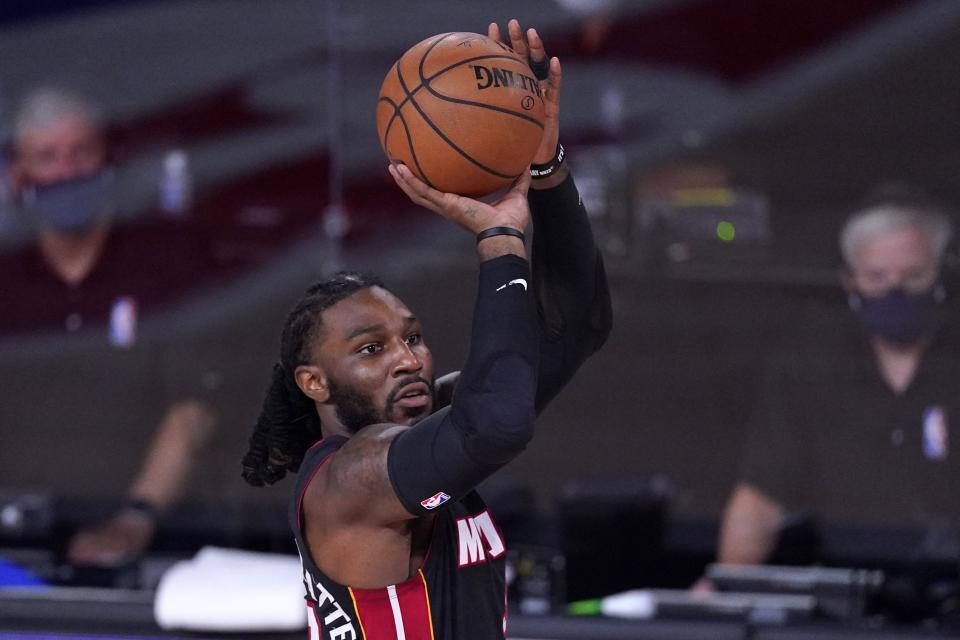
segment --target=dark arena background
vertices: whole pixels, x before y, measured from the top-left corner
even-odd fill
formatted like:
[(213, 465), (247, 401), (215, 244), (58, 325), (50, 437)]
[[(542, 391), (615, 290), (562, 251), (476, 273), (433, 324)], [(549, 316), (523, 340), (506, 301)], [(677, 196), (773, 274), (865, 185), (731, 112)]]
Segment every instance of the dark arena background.
[[(409, 201), (390, 178), (375, 126), (376, 97), (385, 73), (406, 48), (435, 33), (477, 31), (512, 17), (537, 29), (564, 67), (561, 139), (603, 253), (613, 298), (613, 334), (541, 417), (528, 450), (480, 487), (508, 543), (508, 639), (826, 639), (960, 637), (960, 471), (947, 487), (916, 484), (916, 492), (957, 496), (951, 515), (916, 521), (885, 510), (889, 487), (876, 486), (839, 513), (790, 512), (768, 565), (719, 565), (717, 544), (723, 509), (739, 478), (744, 438), (763, 386), (764, 363), (817, 309), (846, 307), (837, 237), (848, 213), (879, 192), (920, 194), (941, 204), (956, 224), (960, 202), (960, 2), (951, 0), (582, 0), (389, 2), (385, 0), (3, 0), (0, 12), (0, 313), (18, 328), (0, 334), (0, 639), (301, 638), (308, 634), (296, 550), (285, 518), (291, 479), (258, 490), (241, 480), (240, 463), (270, 375), (285, 314), (307, 286), (324, 273), (343, 268), (375, 271), (422, 320), (438, 373), (456, 370), (466, 358), (476, 269), (472, 238)], [(83, 323), (83, 310), (33, 326), (22, 304), (41, 290), (13, 267), (34, 244), (36, 229), (19, 217), (14, 163), (19, 99), (38, 86), (62, 87), (99, 106), (117, 198), (113, 232), (135, 247), (120, 273), (151, 298), (128, 304), (117, 289), (108, 328)], [(122, 510), (170, 400), (199, 389), (216, 418), (176, 500), (159, 515), (146, 550), (105, 564), (71, 561), (71, 538)], [(957, 257), (951, 242), (940, 275), (949, 300), (957, 294)], [(957, 468), (957, 450), (937, 463)], [(712, 591), (690, 589), (708, 575)], [(849, 474), (870, 462), (854, 459)]]

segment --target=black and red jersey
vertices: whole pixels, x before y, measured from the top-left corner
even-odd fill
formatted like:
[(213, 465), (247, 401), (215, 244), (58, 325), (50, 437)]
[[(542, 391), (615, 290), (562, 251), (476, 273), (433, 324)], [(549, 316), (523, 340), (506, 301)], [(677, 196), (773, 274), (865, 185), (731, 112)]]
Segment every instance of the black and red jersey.
[(457, 501), (451, 501), (437, 511), (430, 545), (422, 567), (405, 582), (374, 589), (360, 589), (337, 583), (320, 571), (310, 554), (300, 525), (302, 497), (317, 468), (339, 449), (347, 439), (339, 435), (319, 441), (304, 456), (291, 502), (290, 519), (302, 563), (311, 640), (489, 640), (504, 637), (506, 624), (505, 545), (503, 538), (484, 502), (475, 491)]

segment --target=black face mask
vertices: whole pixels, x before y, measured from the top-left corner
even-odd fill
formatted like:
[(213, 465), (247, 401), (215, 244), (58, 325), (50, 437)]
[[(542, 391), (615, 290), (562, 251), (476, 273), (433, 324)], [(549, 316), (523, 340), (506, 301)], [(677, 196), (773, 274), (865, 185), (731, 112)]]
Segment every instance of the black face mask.
[(909, 345), (933, 333), (937, 324), (937, 309), (946, 296), (942, 285), (936, 285), (927, 291), (916, 294), (909, 294), (897, 288), (884, 295), (876, 297), (868, 297), (855, 293), (850, 294), (849, 303), (868, 332), (896, 344)]

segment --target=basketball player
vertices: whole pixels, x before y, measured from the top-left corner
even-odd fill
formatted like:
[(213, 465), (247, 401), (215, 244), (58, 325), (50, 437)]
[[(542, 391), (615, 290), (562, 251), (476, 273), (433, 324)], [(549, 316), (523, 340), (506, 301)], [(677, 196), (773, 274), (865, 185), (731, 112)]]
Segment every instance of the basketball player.
[[(414, 313), (372, 277), (343, 272), (312, 286), (291, 312), (282, 333), (281, 356), (243, 464), (245, 479), (255, 485), (276, 482), (290, 470), (299, 472), (289, 514), (303, 565), (312, 639), (328, 639), (486, 640), (505, 637), (505, 541), (474, 487), (520, 453), (532, 437), (534, 417), (568, 381), (582, 362), (605, 342), (610, 326), (610, 301), (602, 261), (571, 176), (558, 151), (558, 119), (561, 70), (557, 58), (548, 61), (536, 30), (523, 31), (514, 19), (508, 24), (512, 47), (540, 73), (548, 107), (544, 139), (533, 161), (539, 165), (492, 205), (429, 188), (402, 165), (388, 169), (399, 187), (413, 200), (476, 235), (480, 267), (470, 352), (462, 373), (435, 381), (431, 354)], [(522, 234), (531, 216), (536, 229), (531, 270)], [(491, 24), (490, 37), (499, 38), (499, 30)], [(455, 383), (452, 403), (445, 399)]]

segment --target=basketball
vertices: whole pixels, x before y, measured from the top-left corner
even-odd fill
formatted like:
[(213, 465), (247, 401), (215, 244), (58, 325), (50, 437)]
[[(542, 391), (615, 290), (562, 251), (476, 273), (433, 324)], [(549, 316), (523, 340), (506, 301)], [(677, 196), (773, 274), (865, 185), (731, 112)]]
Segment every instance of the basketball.
[(527, 168), (540, 143), (544, 120), (544, 103), (540, 88), (527, 63), (505, 45), (477, 33), (455, 32), (432, 36), (410, 48), (390, 69), (381, 87), (376, 115), (379, 140), (390, 161), (404, 163), (423, 181), (441, 191), (475, 197), (489, 194), (509, 184)]

